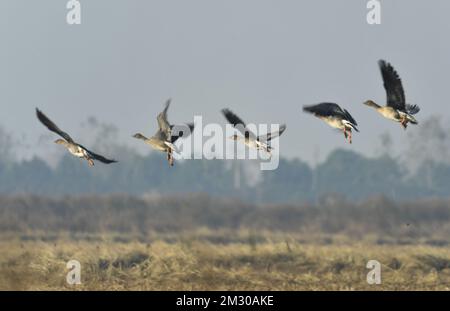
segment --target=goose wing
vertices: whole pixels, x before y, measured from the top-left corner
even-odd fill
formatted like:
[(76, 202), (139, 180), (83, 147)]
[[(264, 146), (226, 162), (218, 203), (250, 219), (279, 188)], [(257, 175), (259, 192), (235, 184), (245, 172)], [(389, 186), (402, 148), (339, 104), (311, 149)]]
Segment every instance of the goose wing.
[(347, 117), (344, 111), (340, 106), (334, 103), (320, 103), (320, 104), (305, 106), (303, 107), (303, 111), (307, 112), (319, 117), (338, 117), (347, 118)]
[(245, 122), (241, 119), (234, 113), (231, 110), (227, 109), (222, 109), (222, 112), (229, 123), (233, 125), (233, 127), (237, 128), (246, 138), (249, 138), (256, 139), (256, 135), (246, 128), (246, 126)]
[(414, 105), (406, 104), (406, 110), (410, 115), (414, 115), (418, 113), (420, 111), (420, 107), (418, 105)]
[(54, 123), (43, 113), (37, 108), (36, 109), (36, 114), (38, 119), (51, 131), (57, 134), (63, 138), (68, 142), (70, 143), (74, 143), (73, 139), (65, 132), (63, 131)]
[(261, 141), (270, 141), (275, 138), (281, 136), (281, 135), (285, 130), (287, 125), (283, 124), (279, 127), (279, 130), (274, 132), (263, 135), (258, 136), (258, 140)]
[(80, 147), (86, 151), (89, 155), (92, 158), (101, 162), (105, 164), (115, 163), (118, 161), (114, 160), (108, 159), (101, 155), (95, 153), (91, 151), (85, 147), (81, 145), (78, 146)]
[(170, 125), (167, 119), (167, 112), (171, 102), (171, 99), (168, 99), (165, 104), (165, 106), (164, 110), (160, 113), (158, 114), (157, 119), (158, 124), (159, 128), (160, 129), (165, 132), (168, 133), (170, 132)]
[(349, 121), (352, 124), (356, 126), (358, 125), (356, 121), (349, 112), (345, 109), (343, 109), (344, 114), (345, 116), (345, 120)]
[(403, 88), (401, 79), (391, 64), (383, 60), (381, 60), (378, 62), (387, 96), (387, 106), (394, 108), (394, 109), (406, 112), (406, 106), (404, 90)]
[(194, 129), (194, 125), (193, 123), (189, 123), (187, 124), (171, 126), (171, 134), (172, 132), (171, 138), (171, 142), (172, 144), (180, 138), (185, 138), (189, 136), (192, 132)]

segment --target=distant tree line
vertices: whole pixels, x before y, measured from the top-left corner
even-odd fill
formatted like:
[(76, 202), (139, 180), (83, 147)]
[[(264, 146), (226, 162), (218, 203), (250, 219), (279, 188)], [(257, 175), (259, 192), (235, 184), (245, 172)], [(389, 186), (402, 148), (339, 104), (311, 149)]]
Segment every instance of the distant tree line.
[(92, 169), (83, 162), (68, 155), (63, 157), (55, 168), (49, 167), (47, 163), (38, 158), (22, 162), (0, 161), (0, 194), (36, 194), (55, 197), (64, 195), (121, 193), (136, 195), (163, 195), (181, 193), (204, 193), (212, 196), (237, 198), (245, 201), (264, 203), (317, 201), (322, 195), (337, 194), (350, 199), (365, 199), (378, 194), (396, 200), (408, 200), (427, 197), (448, 197), (450, 193), (450, 165), (435, 162), (431, 160), (425, 161), (412, 173), (396, 160), (385, 154), (376, 158), (368, 158), (351, 151), (337, 150), (330, 154), (326, 161), (314, 168), (297, 159), (291, 160), (281, 159), (279, 169), (272, 171), (259, 171), (257, 163), (239, 160), (231, 161), (213, 160), (209, 161), (193, 160), (177, 162), (175, 168), (169, 168), (162, 154), (153, 153), (147, 156), (135, 156), (117, 165), (106, 166), (99, 164)]
[(290, 232), (308, 235), (321, 234), (341, 234), (356, 238), (373, 234), (378, 237), (388, 237), (412, 240), (422, 238), (437, 238), (435, 244), (444, 243), (448, 245), (450, 230), (450, 200), (441, 200), (431, 199), (412, 202), (397, 202), (381, 197), (377, 197), (357, 203), (346, 200), (338, 196), (324, 196), (315, 204), (306, 203), (288, 204), (253, 204), (231, 199), (220, 199), (198, 194), (172, 196), (139, 198), (135, 196), (114, 194), (102, 196), (68, 196), (61, 198), (52, 198), (32, 195), (0, 196), (0, 233), (21, 233), (33, 239), (39, 231), (48, 237), (51, 233), (93, 234), (104, 233), (130, 234), (146, 238), (153, 233), (169, 233), (192, 232), (204, 228), (215, 231), (224, 229), (234, 233), (241, 230), (254, 231)]
[(405, 132), (405, 149), (399, 155), (392, 151), (392, 141), (387, 133), (381, 135), (381, 147), (376, 156), (367, 157), (353, 151), (337, 149), (315, 168), (298, 159), (289, 159), (281, 158), (278, 169), (273, 171), (260, 171), (257, 161), (239, 160), (199, 160), (177, 161), (174, 168), (168, 168), (164, 155), (158, 152), (153, 152), (146, 156), (139, 155), (132, 149), (118, 143), (118, 129), (108, 124), (102, 124), (92, 118), (87, 121), (92, 145), (100, 151), (117, 156), (121, 163), (106, 166), (99, 163), (93, 168), (89, 168), (84, 162), (66, 154), (54, 167), (50, 167), (47, 162), (37, 157), (30, 160), (20, 161), (15, 160), (14, 142), (18, 141), (0, 127), (0, 194), (32, 194), (57, 197), (66, 195), (122, 193), (132, 195), (167, 195), (187, 193), (203, 193), (215, 197), (237, 198), (243, 201), (257, 203), (283, 203), (316, 202), (325, 195), (337, 195), (353, 200), (362, 200), (379, 195), (395, 200), (411, 200), (419, 198), (446, 198), (450, 196), (450, 130), (440, 118), (434, 117), (422, 122), (417, 130)]

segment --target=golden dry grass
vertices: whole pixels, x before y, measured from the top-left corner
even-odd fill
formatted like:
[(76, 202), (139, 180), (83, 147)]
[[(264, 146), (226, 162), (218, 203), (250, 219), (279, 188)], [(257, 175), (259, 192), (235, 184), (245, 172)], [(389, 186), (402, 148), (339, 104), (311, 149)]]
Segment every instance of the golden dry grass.
[[(174, 235), (153, 234), (144, 239), (137, 237), (110, 234), (106, 235), (75, 237), (68, 234), (60, 234), (52, 238), (31, 240), (12, 235), (2, 235), (0, 243), (0, 290), (6, 290), (448, 290), (450, 286), (450, 252), (449, 248), (424, 245), (379, 245), (370, 238), (354, 241), (344, 237), (312, 237), (308, 238), (279, 233), (242, 231), (238, 232), (213, 232), (206, 229), (197, 232)], [(366, 281), (366, 263), (372, 259), (378, 260), (382, 265), (382, 285), (368, 285)], [(82, 284), (74, 286), (66, 285), (66, 262), (72, 259), (80, 260)]]

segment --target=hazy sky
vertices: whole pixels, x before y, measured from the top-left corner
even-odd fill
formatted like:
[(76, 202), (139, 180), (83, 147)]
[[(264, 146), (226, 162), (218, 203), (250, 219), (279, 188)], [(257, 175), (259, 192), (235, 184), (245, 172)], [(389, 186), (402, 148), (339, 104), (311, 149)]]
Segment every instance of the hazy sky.
[[(402, 77), (408, 102), (420, 105), (419, 121), (438, 114), (449, 119), (448, 100), (450, 61), (450, 0), (404, 0), (382, 1), (382, 24), (374, 27), (366, 23), (366, 0), (282, 0), (170, 0), (108, 0), (82, 1), (82, 24), (74, 26), (66, 23), (66, 0), (1, 0), (0, 8), (0, 125), (28, 144), (22, 154), (54, 152), (59, 147), (51, 143), (57, 136), (51, 135), (38, 139), (48, 131), (35, 119), (34, 108), (38, 106), (73, 136), (82, 141), (89, 135), (80, 125), (91, 115), (102, 122), (115, 124), (120, 130), (121, 138), (133, 147), (143, 148), (142, 144), (130, 137), (138, 130), (150, 135), (156, 130), (156, 116), (168, 97), (174, 98), (169, 117), (172, 122), (191, 121), (194, 115), (204, 115), (204, 122), (225, 122), (219, 110), (228, 106), (248, 122), (287, 123), (287, 129), (281, 140), (282, 156), (296, 156), (311, 161), (319, 148), (322, 159), (334, 147), (352, 148), (370, 155), (379, 145), (380, 133), (389, 132), (398, 146), (407, 135), (399, 125), (383, 119), (361, 103), (370, 98), (384, 103), (385, 94), (377, 64), (378, 59), (383, 58), (391, 62)], [(353, 145), (349, 146), (342, 136), (312, 116), (302, 113), (301, 106), (322, 101), (335, 101), (349, 110), (360, 124), (361, 133), (355, 135)], [(421, 127), (411, 127), (407, 130), (416, 131)]]

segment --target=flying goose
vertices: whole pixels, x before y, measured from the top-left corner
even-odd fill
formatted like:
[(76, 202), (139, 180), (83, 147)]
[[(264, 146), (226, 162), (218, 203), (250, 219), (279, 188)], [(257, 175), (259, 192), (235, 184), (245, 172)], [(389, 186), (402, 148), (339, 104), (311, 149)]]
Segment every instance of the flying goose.
[(399, 122), (405, 130), (407, 127), (408, 123), (418, 124), (418, 122), (413, 115), (417, 114), (420, 110), (419, 106), (415, 105), (406, 104), (404, 91), (401, 79), (395, 70), (392, 65), (381, 59), (378, 63), (381, 73), (387, 95), (387, 106), (381, 106), (370, 100), (366, 101), (364, 104), (374, 108), (385, 118)]
[(280, 125), (279, 130), (274, 132), (263, 135), (257, 136), (247, 128), (245, 123), (235, 114), (231, 110), (227, 109), (222, 109), (222, 112), (229, 123), (239, 130), (244, 136), (244, 137), (239, 136), (235, 134), (229, 138), (236, 141), (241, 141), (250, 148), (253, 148), (259, 150), (263, 150), (271, 155), (272, 148), (270, 145), (270, 141), (275, 138), (279, 136), (284, 132), (286, 128), (285, 124)]
[(115, 163), (118, 161), (108, 159), (89, 150), (83, 146), (75, 142), (67, 133), (63, 131), (54, 123), (43, 113), (37, 108), (36, 109), (37, 118), (51, 131), (65, 139), (56, 139), (55, 143), (62, 145), (73, 155), (79, 158), (87, 160), (89, 166), (94, 166), (94, 160), (97, 160), (105, 164)]
[(180, 137), (188, 137), (194, 128), (194, 124), (190, 123), (183, 125), (172, 125), (168, 122), (167, 117), (167, 112), (171, 102), (171, 99), (167, 99), (164, 110), (157, 116), (158, 128), (157, 132), (153, 136), (149, 138), (146, 137), (140, 133), (135, 134), (133, 137), (142, 140), (151, 146), (156, 150), (168, 153), (167, 154), (167, 159), (171, 167), (174, 163), (173, 156), (173, 152), (176, 152), (177, 150), (174, 144)]
[(332, 127), (343, 131), (344, 135), (346, 139), (348, 138), (349, 142), (352, 143), (352, 129), (358, 132), (360, 131), (357, 128), (357, 123), (351, 115), (346, 109), (342, 109), (340, 106), (335, 103), (322, 103), (314, 105), (308, 106), (304, 106), (303, 109), (306, 112), (311, 113), (315, 116), (324, 121)]

